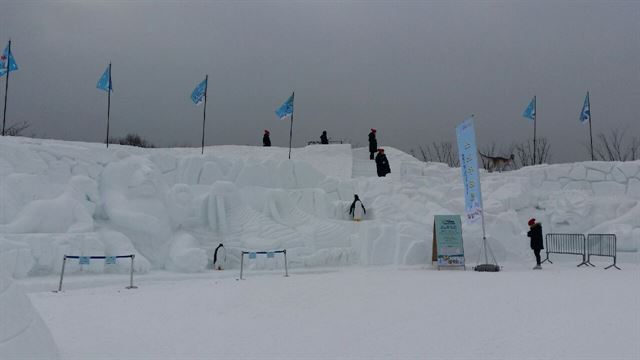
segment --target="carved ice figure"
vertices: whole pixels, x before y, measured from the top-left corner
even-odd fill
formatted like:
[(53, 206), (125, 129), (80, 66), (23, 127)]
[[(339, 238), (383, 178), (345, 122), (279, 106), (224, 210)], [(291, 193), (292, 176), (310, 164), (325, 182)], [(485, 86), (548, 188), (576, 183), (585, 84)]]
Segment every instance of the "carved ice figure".
[(205, 221), (202, 215), (203, 199), (196, 198), (187, 184), (176, 184), (169, 190), (168, 197), (171, 205), (169, 210), (173, 225), (178, 229), (185, 228), (195, 227), (204, 225)]
[[(168, 189), (155, 165), (145, 157), (139, 156), (133, 156), (120, 151), (117, 155), (120, 160), (110, 163), (102, 173), (101, 191), (103, 196), (105, 212), (113, 225), (131, 240), (135, 248), (150, 261), (153, 266), (162, 268), (169, 264), (173, 268), (188, 268), (192, 265), (181, 263), (197, 259), (196, 264), (206, 263), (207, 256), (205, 251), (190, 244), (186, 246), (179, 246), (179, 250), (174, 249), (171, 245), (173, 238), (169, 208), (167, 198)], [(179, 234), (174, 241), (184, 244), (183, 237)]]
[(546, 201), (541, 202), (542, 207), (547, 210), (551, 221), (554, 227), (563, 226), (573, 229), (581, 228), (588, 225), (589, 214), (592, 210), (593, 203), (592, 196), (583, 191), (577, 190), (566, 190), (564, 191), (551, 193)]
[(168, 259), (165, 267), (169, 270), (185, 272), (197, 272), (202, 271), (207, 267), (208, 259), (204, 250), (199, 248), (199, 243), (193, 236), (185, 232), (179, 232), (174, 235), (171, 245)]
[[(252, 207), (261, 204), (250, 196), (244, 199), (233, 182), (219, 181), (213, 184), (208, 197), (207, 208), (208, 225), (214, 233), (222, 237), (226, 243), (231, 242), (236, 246), (245, 247), (255, 250), (267, 250), (285, 246), (302, 246), (305, 236), (295, 229), (276, 222), (268, 216)], [(252, 189), (252, 194), (257, 194), (259, 188), (249, 188), (243, 188), (243, 192)], [(262, 192), (269, 192), (272, 190), (262, 188)]]
[(78, 175), (71, 178), (64, 192), (56, 198), (37, 200), (28, 203), (18, 214), (12, 222), (0, 226), (0, 233), (70, 233), (92, 232), (94, 228), (93, 216), (98, 199), (97, 182), (83, 175)]
[(228, 219), (230, 207), (232, 206), (229, 202), (238, 204), (238, 205), (242, 203), (240, 194), (234, 183), (223, 181), (217, 181), (212, 186), (209, 195), (207, 205), (207, 212), (208, 224), (212, 230), (221, 234), (227, 234), (230, 230), (230, 225)]
[[(112, 256), (127, 255), (131, 254), (135, 255), (134, 264), (134, 271), (138, 273), (144, 273), (149, 271), (151, 267), (150, 262), (136, 250), (131, 241), (128, 237), (121, 233), (113, 230), (102, 229), (98, 232), (101, 241), (104, 245), (104, 252), (106, 256)], [(116, 266), (119, 272), (126, 272), (130, 270), (130, 262), (118, 260)]]
[(587, 231), (585, 233), (611, 233), (616, 234), (618, 250), (627, 251), (638, 251), (640, 244), (640, 214), (640, 202), (636, 202), (629, 208), (629, 202), (626, 204), (620, 205), (625, 207), (626, 211), (621, 214), (615, 214), (618, 216), (610, 220), (599, 223)]

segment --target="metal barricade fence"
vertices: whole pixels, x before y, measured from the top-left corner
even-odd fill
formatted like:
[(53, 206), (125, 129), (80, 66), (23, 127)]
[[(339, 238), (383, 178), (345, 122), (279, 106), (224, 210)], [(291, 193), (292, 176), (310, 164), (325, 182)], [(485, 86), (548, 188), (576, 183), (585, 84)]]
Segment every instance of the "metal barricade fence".
[(284, 255), (284, 259), (285, 277), (288, 277), (287, 251), (286, 249), (285, 249), (281, 250), (267, 251), (241, 251), (240, 278), (238, 279), (243, 280), (244, 260), (244, 255), (248, 255), (250, 259), (255, 259), (257, 255), (267, 255), (268, 258), (273, 258), (275, 254), (280, 253)]
[(125, 287), (128, 289), (135, 289), (138, 287), (133, 285), (133, 281), (134, 265), (135, 254), (126, 255), (110, 256), (71, 256), (65, 254), (63, 258), (62, 268), (61, 271), (58, 290), (53, 292), (61, 292), (64, 276), (67, 259), (78, 259), (81, 265), (84, 264), (89, 264), (89, 259), (103, 259), (109, 264), (112, 260), (112, 264), (115, 264), (116, 259), (125, 258), (131, 258), (130, 273), (130, 281), (129, 286)]
[(549, 253), (580, 255), (582, 256), (582, 262), (576, 266), (587, 265), (586, 255), (586, 237), (582, 234), (568, 234), (550, 233), (545, 236), (545, 243), (546, 258), (543, 262), (553, 263), (549, 258)]
[(617, 240), (615, 234), (588, 234), (587, 239), (587, 249), (588, 255), (587, 260), (587, 264), (596, 267), (590, 261), (590, 256), (594, 256), (613, 257), (613, 264), (604, 268), (607, 269), (614, 267), (619, 270), (622, 270), (616, 265), (617, 259)]

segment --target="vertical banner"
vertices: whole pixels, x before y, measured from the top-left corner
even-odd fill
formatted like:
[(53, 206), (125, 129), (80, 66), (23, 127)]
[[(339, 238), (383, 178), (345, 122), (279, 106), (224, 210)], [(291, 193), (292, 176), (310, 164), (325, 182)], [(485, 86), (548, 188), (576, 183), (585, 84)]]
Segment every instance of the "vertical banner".
[(473, 116), (464, 121), (456, 127), (456, 133), (461, 171), (462, 179), (465, 190), (465, 210), (467, 219), (470, 223), (474, 223), (482, 218), (482, 202), (478, 164), (477, 153)]

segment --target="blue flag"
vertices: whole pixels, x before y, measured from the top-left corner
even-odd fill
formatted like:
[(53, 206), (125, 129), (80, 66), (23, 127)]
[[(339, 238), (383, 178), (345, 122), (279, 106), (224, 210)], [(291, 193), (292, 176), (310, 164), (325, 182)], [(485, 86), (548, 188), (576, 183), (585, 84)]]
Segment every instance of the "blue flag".
[(18, 70), (17, 64), (10, 50), (10, 42), (5, 48), (0, 58), (0, 77), (5, 75), (8, 71), (14, 71)]
[(590, 121), (591, 117), (590, 112), (590, 105), (589, 92), (587, 92), (582, 109), (580, 116), (580, 120), (583, 124)]
[(535, 95), (527, 107), (524, 111), (522, 115), (524, 117), (531, 120), (535, 120), (536, 116), (536, 98)]
[(98, 81), (97, 86), (97, 88), (108, 92), (113, 90), (112, 86), (111, 73), (111, 65), (110, 63)]
[(206, 95), (206, 92), (208, 84), (208, 80), (206, 77), (200, 84), (196, 86), (191, 95), (191, 98), (193, 102), (197, 105), (198, 105), (202, 102)]
[(293, 114), (294, 108), (294, 95), (292, 92), (292, 94), (275, 112), (278, 117), (282, 120), (283, 120), (287, 117)]

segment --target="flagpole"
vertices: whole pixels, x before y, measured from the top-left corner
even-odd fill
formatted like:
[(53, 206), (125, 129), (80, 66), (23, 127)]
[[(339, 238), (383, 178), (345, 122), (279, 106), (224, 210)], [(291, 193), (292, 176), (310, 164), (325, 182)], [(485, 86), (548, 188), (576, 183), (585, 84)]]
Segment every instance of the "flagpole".
[(5, 129), (6, 113), (7, 103), (8, 87), (10, 71), (10, 67), (11, 63), (10, 64), (11, 56), (11, 40), (9, 40), (8, 45), (8, 53), (6, 61), (7, 73), (5, 91), (4, 111), (3, 115), (2, 136), (5, 136)]
[(108, 149), (109, 141), (109, 136), (110, 116), (110, 97), (112, 88), (111, 81), (112, 81), (111, 76), (111, 61), (109, 64), (109, 76), (108, 97), (108, 104), (107, 121), (107, 125), (106, 141), (106, 146)]
[(205, 84), (204, 103), (203, 123), (202, 132), (202, 141), (201, 154), (203, 154), (204, 148), (205, 129), (206, 115), (207, 94), (208, 86), (208, 73), (205, 78)]
[(531, 165), (536, 165), (536, 160), (537, 154), (536, 149), (537, 151), (536, 142), (536, 133), (537, 113), (537, 102), (536, 95), (534, 95), (534, 127), (533, 146), (533, 164)]
[(294, 108), (295, 108), (293, 105), (295, 92), (293, 92), (292, 95), (292, 109), (290, 127), (290, 132), (289, 151), (289, 159), (291, 158), (291, 154), (292, 138), (292, 128), (293, 124)]
[(594, 161), (593, 145), (592, 134), (592, 116), (591, 109), (589, 92), (587, 92), (587, 98), (589, 113), (589, 122), (590, 138), (591, 156), (591, 160)]

